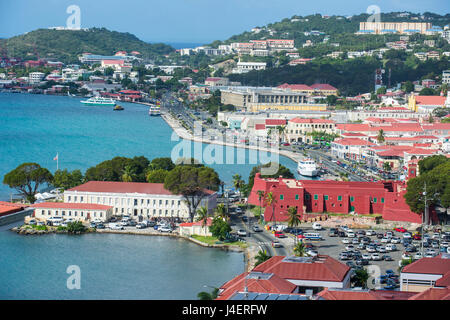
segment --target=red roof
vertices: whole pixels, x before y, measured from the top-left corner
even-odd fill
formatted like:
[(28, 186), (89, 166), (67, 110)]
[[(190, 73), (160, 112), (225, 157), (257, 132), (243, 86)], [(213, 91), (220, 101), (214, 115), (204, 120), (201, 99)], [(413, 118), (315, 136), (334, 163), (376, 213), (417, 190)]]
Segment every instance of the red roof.
[(112, 206), (102, 205), (98, 204), (84, 203), (74, 203), (52, 202), (42, 202), (44, 203), (39, 203), (31, 205), (31, 207), (38, 208), (44, 208), (65, 209), (72, 209), (93, 210), (107, 210), (113, 208)]
[(326, 288), (317, 294), (320, 298), (321, 297), (326, 300), (407, 300), (416, 294), (415, 292), (389, 291), (383, 290), (366, 290), (344, 289)]
[(334, 143), (342, 145), (365, 146), (364, 145), (366, 146), (375, 145), (375, 144), (365, 140), (357, 138), (343, 138), (341, 139), (335, 140)]
[[(178, 226), (183, 227), (187, 227), (198, 226), (202, 226), (203, 222), (203, 220), (201, 221), (186, 223), (182, 223)], [(212, 220), (211, 218), (207, 218), (207, 226), (211, 226), (212, 224)]]
[(0, 201), (0, 216), (1, 216), (13, 213), (19, 211), (23, 210), (25, 207), (29, 207), (27, 205), (12, 203), (8, 202)]
[(445, 103), (446, 97), (442, 96), (423, 96), (417, 95), (419, 96), (415, 96), (416, 104), (419, 105), (444, 105)]
[(310, 87), (304, 84), (289, 84), (285, 83), (283, 84), (278, 86), (278, 88), (287, 89), (295, 90), (300, 91), (310, 91), (314, 90)]
[(328, 84), (314, 84), (310, 86), (312, 88), (316, 90), (336, 90), (338, 89)]
[(140, 91), (130, 90), (121, 90), (120, 93), (123, 94), (132, 94), (139, 95), (140, 93)]
[(442, 258), (442, 254), (432, 258), (423, 258), (412, 263), (408, 265), (403, 268), (402, 273), (412, 273), (433, 274), (439, 274), (444, 275), (450, 271), (450, 259), (446, 258)]
[(436, 281), (435, 286), (438, 287), (450, 287), (450, 271), (449, 271), (441, 278)]
[(289, 122), (300, 123), (311, 123), (315, 124), (326, 123), (335, 123), (335, 121), (327, 119), (323, 119), (307, 118), (301, 118), (297, 117), (290, 120), (289, 121)]
[(418, 294), (417, 294), (410, 298), (410, 300), (450, 300), (450, 288), (430, 288)]
[(122, 65), (124, 64), (124, 60), (102, 60), (102, 63), (105, 64), (109, 65), (109, 64), (113, 65), (120, 64), (118, 65)]
[(266, 125), (285, 125), (287, 121), (284, 119), (266, 119), (265, 122)]
[(286, 258), (283, 256), (275, 256), (255, 267), (252, 271), (257, 271), (267, 273), (273, 273), (284, 279), (299, 280), (342, 282), (350, 270), (349, 267), (328, 256), (323, 255), (319, 255), (312, 259), (313, 262), (306, 263), (298, 262), (287, 262), (282, 260)]
[(227, 282), (221, 287), (222, 291), (217, 300), (225, 300), (232, 296), (236, 292), (244, 291), (246, 285), (248, 292), (269, 293), (290, 294), (296, 289), (296, 285), (282, 278), (275, 274), (267, 274), (256, 272), (250, 272), (252, 273), (245, 272)]
[(261, 130), (266, 129), (266, 128), (265, 124), (255, 124), (255, 130)]
[[(151, 194), (170, 195), (174, 194), (168, 190), (164, 188), (164, 183), (154, 183), (132, 182), (122, 182), (100, 181), (90, 181), (86, 183), (68, 190), (66, 191), (93, 192), (118, 193), (130, 193)], [(215, 191), (207, 190), (203, 190), (209, 194), (213, 194)]]
[(345, 133), (342, 133), (341, 136), (346, 137), (366, 137), (366, 135), (361, 133), (353, 132), (349, 132)]

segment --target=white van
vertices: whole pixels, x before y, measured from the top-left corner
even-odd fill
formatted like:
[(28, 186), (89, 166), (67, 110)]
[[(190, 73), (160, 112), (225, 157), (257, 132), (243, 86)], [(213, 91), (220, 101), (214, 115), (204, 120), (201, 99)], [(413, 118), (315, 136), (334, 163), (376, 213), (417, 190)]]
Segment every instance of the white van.
[(312, 224), (312, 228), (315, 230), (322, 230), (322, 227), (320, 223), (315, 222)]

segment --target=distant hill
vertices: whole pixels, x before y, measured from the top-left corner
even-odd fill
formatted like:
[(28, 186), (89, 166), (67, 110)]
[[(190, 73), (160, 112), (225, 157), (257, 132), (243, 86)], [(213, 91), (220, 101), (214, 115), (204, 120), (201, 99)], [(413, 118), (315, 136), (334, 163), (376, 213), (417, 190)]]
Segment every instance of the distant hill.
[[(281, 21), (269, 24), (262, 27), (256, 27), (257, 31), (248, 31), (235, 35), (224, 41), (214, 41), (211, 45), (215, 47), (221, 44), (228, 44), (232, 42), (246, 42), (250, 40), (262, 40), (271, 38), (288, 39), (294, 39), (297, 47), (299, 47), (307, 40), (321, 41), (326, 35), (330, 37), (330, 42), (342, 40), (342, 36), (352, 34), (359, 30), (359, 23), (367, 21), (370, 15), (365, 13), (363, 14), (348, 16), (323, 16), (319, 14), (304, 16), (295, 15), (290, 18), (286, 18)], [(445, 25), (450, 23), (450, 14), (442, 15), (427, 12), (423, 14), (417, 14), (406, 12), (392, 12), (390, 13), (381, 13), (380, 20), (392, 22), (430, 22), (434, 25), (443, 27)], [(313, 30), (324, 32), (323, 36), (311, 35), (305, 35), (305, 33)]]
[(77, 56), (84, 52), (89, 52), (93, 54), (108, 55), (112, 55), (117, 51), (136, 51), (140, 52), (143, 58), (151, 58), (174, 51), (174, 48), (168, 45), (160, 43), (151, 44), (140, 40), (134, 34), (111, 31), (104, 28), (93, 28), (86, 30), (62, 30), (40, 29), (7, 39), (0, 40), (1, 46), (7, 48), (8, 56), (13, 57), (19, 57), (23, 59), (33, 59), (37, 58), (35, 52), (39, 54), (40, 58), (47, 58), (53, 60), (58, 60), (67, 63), (78, 62)]

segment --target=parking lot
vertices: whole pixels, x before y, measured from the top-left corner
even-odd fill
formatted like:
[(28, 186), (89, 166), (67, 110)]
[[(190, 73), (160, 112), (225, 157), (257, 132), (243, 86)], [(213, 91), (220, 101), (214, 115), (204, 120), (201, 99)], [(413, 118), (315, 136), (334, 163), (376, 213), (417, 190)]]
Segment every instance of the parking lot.
[[(319, 254), (331, 256), (339, 261), (348, 265), (355, 269), (358, 267), (356, 261), (359, 260), (366, 260), (367, 265), (379, 266), (379, 275), (385, 274), (387, 270), (393, 270), (395, 274), (399, 274), (399, 263), (402, 259), (405, 252), (409, 250), (408, 254), (414, 259), (415, 254), (421, 251), (421, 240), (413, 240), (411, 233), (391, 230), (373, 230), (374, 234), (369, 236), (364, 235), (367, 229), (353, 229), (354, 237), (350, 238), (344, 234), (333, 236), (329, 235), (330, 228), (325, 228), (321, 230), (314, 230), (310, 224), (298, 226), (304, 233), (320, 233), (322, 240), (302, 240), (306, 243), (312, 245), (314, 250)], [(428, 233), (424, 236), (430, 238), (429, 243), (424, 248), (424, 254), (429, 250), (434, 250), (434, 255), (447, 251), (449, 235)], [(289, 232), (285, 232), (287, 237), (277, 239), (286, 250), (287, 254), (292, 254), (295, 241), (295, 236)], [(366, 243), (372, 244), (376, 248), (381, 247), (385, 249), (388, 245), (395, 244), (397, 250), (391, 251), (386, 250), (367, 252), (367, 246), (357, 248), (363, 238), (366, 238)], [(352, 254), (363, 256), (368, 254), (371, 260), (361, 259), (357, 257), (351, 257)], [(372, 254), (379, 253), (381, 260), (372, 260)], [(341, 253), (350, 251), (350, 257), (343, 259)], [(385, 236), (388, 231), (392, 233), (391, 238)], [(382, 257), (387, 255), (393, 260), (387, 260)], [(358, 232), (362, 234), (358, 237)], [(396, 239), (392, 243), (391, 239)], [(350, 245), (354, 246), (349, 248)]]

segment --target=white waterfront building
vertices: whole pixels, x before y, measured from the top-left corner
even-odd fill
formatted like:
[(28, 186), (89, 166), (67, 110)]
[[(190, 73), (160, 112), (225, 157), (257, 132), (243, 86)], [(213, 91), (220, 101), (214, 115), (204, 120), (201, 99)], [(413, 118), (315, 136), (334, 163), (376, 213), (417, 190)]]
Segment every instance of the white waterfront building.
[[(164, 188), (162, 183), (121, 182), (98, 181), (90, 181), (84, 184), (65, 191), (64, 194), (64, 202), (69, 203), (85, 203), (107, 205), (113, 207), (113, 215), (129, 215), (136, 220), (140, 220), (154, 218), (178, 218), (182, 220), (189, 220), (189, 214), (188, 206), (182, 195), (177, 195)], [(206, 195), (202, 200), (199, 206), (203, 206), (207, 207), (210, 214), (212, 214), (217, 204), (217, 196), (216, 192), (209, 190), (205, 190)]]

